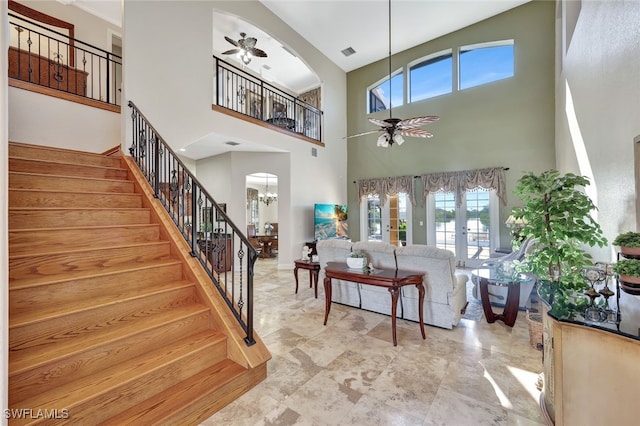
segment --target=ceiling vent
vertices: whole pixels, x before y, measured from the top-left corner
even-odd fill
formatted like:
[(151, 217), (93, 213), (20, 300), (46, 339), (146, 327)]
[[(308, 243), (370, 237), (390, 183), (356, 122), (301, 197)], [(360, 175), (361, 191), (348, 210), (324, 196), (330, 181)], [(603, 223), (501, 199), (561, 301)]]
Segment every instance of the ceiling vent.
[(341, 52), (343, 55), (347, 57), (357, 52), (351, 47), (349, 47), (344, 49)]
[(229, 141), (227, 142), (224, 143), (231, 146), (235, 146), (240, 145), (240, 143), (233, 141)]

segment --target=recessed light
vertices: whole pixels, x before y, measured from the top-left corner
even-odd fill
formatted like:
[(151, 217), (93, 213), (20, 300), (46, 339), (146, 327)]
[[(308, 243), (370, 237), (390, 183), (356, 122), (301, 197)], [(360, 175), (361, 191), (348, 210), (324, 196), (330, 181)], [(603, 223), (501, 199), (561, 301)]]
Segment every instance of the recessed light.
[(184, 152), (187, 150), (185, 148), (181, 148), (177, 150), (180, 152)]

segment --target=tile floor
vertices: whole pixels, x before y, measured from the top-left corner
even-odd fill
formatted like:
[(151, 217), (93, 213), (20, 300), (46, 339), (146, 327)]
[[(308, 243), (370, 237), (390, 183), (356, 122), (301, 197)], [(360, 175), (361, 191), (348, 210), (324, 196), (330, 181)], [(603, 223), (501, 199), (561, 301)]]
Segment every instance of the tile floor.
[(272, 353), (266, 380), (201, 424), (205, 426), (222, 425), (386, 425), (545, 425), (539, 409), (536, 382), (542, 369), (541, 353), (530, 346), (526, 319), (522, 311), (512, 329), (499, 322), (489, 325), (483, 318), (479, 321), (463, 320), (453, 331), (426, 326), (427, 339), (422, 341), (417, 323), (398, 320), (398, 347), (393, 347), (390, 317), (336, 304), (332, 307), (327, 326), (323, 326), (324, 310), (324, 292), (320, 283), (318, 300), (308, 286), (308, 271), (299, 270), (300, 289), (297, 295), (292, 270), (277, 270), (275, 259), (259, 259), (256, 269), (255, 329)]

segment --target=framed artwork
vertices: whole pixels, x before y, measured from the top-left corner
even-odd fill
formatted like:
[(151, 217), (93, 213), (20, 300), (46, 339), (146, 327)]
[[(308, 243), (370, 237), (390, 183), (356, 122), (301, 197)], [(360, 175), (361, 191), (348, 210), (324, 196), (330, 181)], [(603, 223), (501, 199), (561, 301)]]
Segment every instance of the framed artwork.
[(276, 118), (286, 118), (287, 116), (287, 105), (283, 103), (276, 100), (273, 100), (272, 105), (271, 117)]
[(248, 115), (257, 119), (262, 120), (263, 118), (263, 100), (262, 96), (258, 93), (250, 90), (247, 90), (247, 95)]

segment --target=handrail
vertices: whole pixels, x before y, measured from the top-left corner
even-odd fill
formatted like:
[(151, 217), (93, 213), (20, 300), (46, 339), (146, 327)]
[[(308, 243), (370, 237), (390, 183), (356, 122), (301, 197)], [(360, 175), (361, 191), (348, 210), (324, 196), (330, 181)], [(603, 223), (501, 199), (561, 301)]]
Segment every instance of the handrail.
[(7, 13), (11, 19), (10, 26), (16, 33), (10, 42), (9, 57), (9, 77), (93, 99), (112, 105), (120, 106), (120, 85), (122, 81), (122, 58), (118, 55), (76, 39), (15, 14)]
[(314, 106), (293, 96), (231, 64), (219, 58), (214, 55), (216, 75), (215, 93), (214, 100), (216, 105), (271, 124), (293, 133), (300, 134), (311, 139), (322, 141), (322, 124), (323, 112)]
[[(255, 343), (253, 324), (253, 289), (254, 267), (258, 254), (242, 231), (230, 220), (223, 205), (216, 202), (197, 179), (192, 174), (133, 102), (129, 101), (128, 106), (132, 108), (132, 121), (133, 141), (129, 150), (132, 157), (151, 186), (155, 196), (162, 204), (190, 247), (192, 256), (198, 259), (238, 322), (246, 333), (245, 342), (249, 347)], [(213, 222), (217, 222), (217, 228), (213, 227)]]

